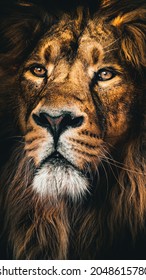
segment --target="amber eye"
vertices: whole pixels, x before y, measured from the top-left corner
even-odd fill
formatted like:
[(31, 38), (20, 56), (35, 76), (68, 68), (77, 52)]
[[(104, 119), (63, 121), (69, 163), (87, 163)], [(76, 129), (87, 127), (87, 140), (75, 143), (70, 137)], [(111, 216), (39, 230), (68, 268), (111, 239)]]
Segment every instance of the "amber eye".
[(37, 64), (33, 65), (29, 68), (29, 69), (32, 74), (38, 77), (42, 78), (46, 77), (47, 71), (44, 66)]
[(106, 81), (110, 80), (116, 76), (116, 72), (112, 69), (101, 69), (96, 73), (96, 77), (97, 81)]

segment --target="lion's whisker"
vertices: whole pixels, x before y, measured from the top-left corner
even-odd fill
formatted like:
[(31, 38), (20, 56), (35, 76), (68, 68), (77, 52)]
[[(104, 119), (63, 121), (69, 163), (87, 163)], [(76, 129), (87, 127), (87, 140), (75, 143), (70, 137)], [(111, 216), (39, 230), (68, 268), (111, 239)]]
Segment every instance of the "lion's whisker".
[(122, 39), (120, 37), (118, 38), (112, 42), (108, 45), (103, 48), (104, 49), (108, 48), (120, 40)]

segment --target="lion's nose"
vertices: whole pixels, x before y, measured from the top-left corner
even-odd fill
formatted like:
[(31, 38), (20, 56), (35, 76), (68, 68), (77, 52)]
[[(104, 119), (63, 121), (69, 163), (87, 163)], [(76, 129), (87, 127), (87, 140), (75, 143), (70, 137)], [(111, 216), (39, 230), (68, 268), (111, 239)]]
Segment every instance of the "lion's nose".
[(84, 117), (82, 116), (75, 116), (73, 113), (69, 112), (64, 112), (59, 115), (55, 116), (52, 115), (45, 112), (41, 112), (40, 114), (33, 114), (33, 118), (37, 125), (42, 126), (40, 127), (45, 127), (51, 132), (54, 137), (58, 136), (58, 138), (60, 134), (69, 128), (75, 128), (81, 126), (84, 120)]

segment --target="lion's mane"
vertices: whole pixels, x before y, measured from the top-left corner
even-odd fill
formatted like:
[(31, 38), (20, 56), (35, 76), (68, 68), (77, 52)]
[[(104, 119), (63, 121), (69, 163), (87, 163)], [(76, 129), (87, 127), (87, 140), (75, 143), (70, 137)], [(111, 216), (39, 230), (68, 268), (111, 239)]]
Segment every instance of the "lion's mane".
[(18, 259), (67, 259), (126, 258), (141, 258), (146, 257), (146, 246), (144, 245), (146, 216), (146, 90), (145, 70), (146, 64), (146, 8), (145, 1), (132, 1), (102, 0), (92, 4), (90, 13), (97, 11), (111, 24), (121, 41), (121, 57), (130, 64), (128, 69), (132, 68), (140, 93), (140, 97), (136, 104), (134, 115), (134, 125), (130, 128), (128, 140), (120, 144), (119, 151), (115, 150), (115, 157), (108, 160), (99, 167), (100, 183), (96, 189), (97, 177), (93, 178), (93, 187), (92, 194), (76, 202), (70, 201), (67, 197), (60, 199), (58, 203), (44, 199), (43, 204), (39, 196), (33, 194), (31, 185), (34, 174), (34, 164), (32, 160), (28, 160), (25, 154), (23, 138), (21, 134), (17, 112), (18, 103), (15, 96), (15, 73), (27, 57), (46, 30), (57, 21), (61, 12), (53, 7), (45, 7), (45, 11), (35, 4), (26, 4), (22, 1), (12, 10), (3, 13), (0, 29), (1, 38), (0, 47), (0, 166), (0, 216), (1, 258)]

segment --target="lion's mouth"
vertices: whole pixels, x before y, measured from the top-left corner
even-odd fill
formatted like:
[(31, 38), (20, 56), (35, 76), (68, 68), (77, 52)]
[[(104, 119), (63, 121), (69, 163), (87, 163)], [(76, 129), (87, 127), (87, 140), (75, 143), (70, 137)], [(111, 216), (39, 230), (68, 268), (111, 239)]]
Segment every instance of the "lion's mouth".
[(43, 166), (47, 164), (51, 164), (55, 166), (62, 166), (66, 167), (71, 166), (76, 169), (78, 169), (77, 167), (73, 165), (70, 161), (63, 156), (60, 152), (56, 151), (54, 152), (50, 155), (45, 158), (41, 163), (39, 167), (39, 169), (43, 167)]
[(58, 165), (63, 164), (68, 164), (66, 163), (70, 164), (68, 160), (60, 153), (57, 151), (54, 152), (50, 155), (44, 160), (43, 161), (42, 165), (43, 164), (49, 162), (50, 164), (50, 162)]
[(50, 196), (54, 198), (54, 202), (59, 197), (66, 196), (66, 195), (73, 198), (75, 200), (83, 195), (88, 190), (89, 186), (89, 182), (87, 176), (84, 175), (82, 171), (81, 171), (63, 156), (61, 153), (57, 152), (53, 152), (53, 153), (44, 159), (40, 166), (36, 171), (33, 182), (33, 189), (39, 194), (43, 197)]

